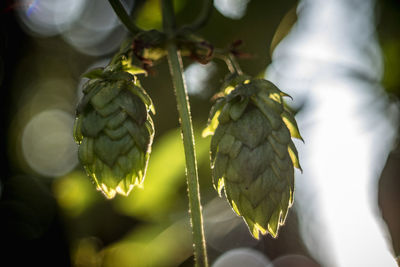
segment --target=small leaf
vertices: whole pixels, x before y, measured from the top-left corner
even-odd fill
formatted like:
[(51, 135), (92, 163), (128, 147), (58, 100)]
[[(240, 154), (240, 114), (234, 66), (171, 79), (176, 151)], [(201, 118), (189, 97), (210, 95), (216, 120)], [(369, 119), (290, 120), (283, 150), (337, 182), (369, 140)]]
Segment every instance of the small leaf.
[(269, 221), (268, 228), (268, 230), (272, 237), (276, 238), (277, 237), (279, 224), (280, 218), (279, 219), (281, 210), (276, 210), (272, 215)]
[(231, 147), (235, 141), (235, 139), (232, 135), (228, 134), (225, 134), (219, 142), (219, 147), (218, 152), (225, 154), (228, 154), (230, 151)]
[(252, 101), (259, 109), (264, 115), (266, 117), (267, 117), (273, 129), (277, 129), (280, 127), (281, 123), (281, 119), (274, 110), (273, 110), (261, 100), (257, 97), (253, 96), (252, 98), (251, 96)]
[(118, 100), (116, 99), (114, 99), (114, 100), (105, 105), (104, 107), (100, 108), (96, 108), (96, 111), (103, 117), (107, 117), (111, 115), (119, 110), (120, 110), (120, 108), (118, 104)]
[(104, 78), (108, 80), (121, 81), (125, 81), (129, 82), (133, 80), (134, 78), (135, 77), (131, 74), (127, 72), (123, 71), (108, 71), (104, 73)]
[(127, 113), (122, 111), (120, 112), (119, 112), (113, 116), (108, 121), (106, 126), (110, 129), (114, 129), (120, 126), (124, 122), (127, 117)]
[(81, 114), (86, 108), (92, 97), (98, 93), (101, 89), (103, 85), (103, 83), (98, 81), (91, 83), (90, 82), (86, 83), (83, 89), (84, 96), (83, 97), (79, 103), (76, 111), (77, 115)]
[(140, 85), (137, 85), (129, 84), (129, 87), (128, 87), (131, 92), (136, 95), (146, 104), (147, 108), (147, 110), (151, 110), (152, 114), (156, 114), (153, 103), (150, 97)]
[(270, 94), (269, 94), (264, 90), (260, 90), (260, 91), (258, 94), (258, 95), (264, 102), (267, 105), (271, 108), (276, 112), (280, 114), (283, 112), (283, 104), (279, 101), (274, 100), (270, 98)]
[(117, 97), (119, 93), (122, 88), (123, 83), (114, 84), (110, 83), (105, 84), (107, 85), (101, 87), (101, 88), (90, 100), (91, 104), (97, 109), (101, 109), (101, 108), (105, 107), (105, 105), (112, 101), (115, 97)]
[(96, 137), (105, 126), (107, 122), (107, 120), (103, 119), (101, 115), (100, 115), (94, 110), (93, 110), (89, 112), (89, 113), (82, 117), (82, 134), (85, 136), (92, 137)]
[(297, 123), (293, 116), (290, 112), (285, 109), (281, 115), (282, 117), (282, 119), (286, 126), (289, 130), (292, 137), (295, 138), (296, 138), (304, 142), (304, 141), (301, 135), (300, 134)]
[(80, 144), (83, 138), (82, 131), (82, 116), (77, 116), (77, 117), (74, 124), (73, 134), (75, 141), (79, 144)]
[(291, 139), (290, 133), (288, 129), (287, 128), (284, 124), (282, 124), (279, 130), (274, 131), (273, 130), (272, 135), (278, 143), (286, 145), (287, 144), (288, 144)]
[(213, 135), (219, 124), (218, 118), (220, 114), (220, 111), (217, 111), (214, 115), (210, 122), (209, 122), (207, 127), (202, 131), (202, 137), (206, 137), (210, 135)]
[(138, 66), (134, 65), (131, 64), (131, 60), (127, 59), (123, 59), (122, 61), (123, 71), (124, 71), (132, 75), (137, 75), (142, 74), (147, 75), (147, 71), (144, 69)]
[(90, 70), (81, 76), (89, 79), (99, 79), (103, 78), (103, 74), (104, 68), (102, 67), (98, 67), (100, 68), (95, 68), (91, 70)]
[(148, 115), (148, 119), (145, 123), (146, 128), (148, 131), (150, 135), (152, 141), (155, 132), (154, 125), (152, 118), (149, 116)]
[(123, 127), (119, 127), (117, 128), (112, 130), (112, 129), (105, 128), (104, 131), (107, 136), (111, 139), (114, 140), (118, 140), (122, 138), (127, 132), (127, 129)]
[(220, 109), (225, 105), (226, 101), (225, 102), (224, 98), (218, 98), (215, 102), (213, 106), (211, 108), (207, 123), (209, 125), (214, 118), (216, 117), (216, 113), (220, 113)]
[(143, 150), (141, 151), (147, 151), (147, 147), (149, 143), (150, 139), (150, 135), (146, 128), (143, 131), (143, 128), (138, 126), (136, 123), (130, 120), (126, 120), (123, 126), (127, 129), (129, 133), (133, 138), (138, 146)]
[(249, 98), (245, 97), (244, 98), (237, 102), (231, 105), (233, 106), (230, 109), (230, 117), (235, 121), (239, 119), (245, 110), (249, 102)]
[(140, 125), (141, 125), (146, 121), (147, 117), (147, 110), (145, 105), (138, 96), (134, 95), (131, 91), (124, 90), (117, 99), (117, 105), (121, 108), (123, 112), (125, 112)]
[[(279, 143), (271, 136), (269, 136), (268, 139), (269, 142), (276, 154), (280, 159), (284, 159), (288, 152), (286, 143), (285, 145)], [(292, 142), (291, 139), (290, 142)]]
[(80, 161), (84, 164), (91, 164), (94, 160), (94, 159), (93, 138), (84, 138), (80, 146), (79, 147), (78, 154)]
[(215, 188), (218, 184), (218, 180), (222, 178), (224, 178), (225, 172), (226, 174), (227, 164), (229, 159), (228, 156), (218, 153), (216, 157), (214, 166), (212, 170), (213, 182)]
[(230, 109), (231, 105), (228, 101), (222, 108), (218, 117), (218, 119), (219, 123), (224, 124), (228, 122), (229, 122), (230, 118)]
[(221, 197), (222, 190), (224, 187), (224, 178), (220, 178), (218, 181), (218, 185), (216, 189), (215, 184), (214, 187), (217, 191), (219, 196)]
[[(213, 136), (211, 140), (210, 151), (211, 167), (213, 167), (214, 163), (214, 159), (217, 152), (219, 142), (224, 135), (225, 133), (226, 126), (222, 125), (220, 125), (215, 131)], [(216, 116), (217, 118), (217, 113)], [(203, 132), (204, 134), (204, 131)]]
[(300, 170), (302, 173), (302, 169), (300, 165), (298, 157), (298, 153), (297, 150), (292, 141), (290, 143), (289, 141), (288, 150), (289, 154), (294, 166)]

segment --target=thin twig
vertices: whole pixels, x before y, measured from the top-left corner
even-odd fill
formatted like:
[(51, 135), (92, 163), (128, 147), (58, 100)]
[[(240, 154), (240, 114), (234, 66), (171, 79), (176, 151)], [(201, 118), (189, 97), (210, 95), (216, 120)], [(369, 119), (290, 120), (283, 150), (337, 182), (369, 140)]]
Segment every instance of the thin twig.
[(142, 31), (141, 29), (137, 27), (119, 0), (108, 0), (114, 11), (117, 15), (122, 23), (126, 26), (129, 31), (134, 35)]
[(203, 0), (203, 3), (202, 8), (198, 16), (192, 24), (186, 25), (182, 27), (182, 30), (189, 30), (193, 32), (198, 30), (206, 25), (210, 18), (213, 10), (213, 0)]
[(236, 60), (235, 56), (233, 54), (226, 50), (220, 49), (214, 49), (213, 55), (215, 59), (216, 58), (222, 60), (226, 63), (228, 70), (232, 73), (236, 73), (240, 75), (244, 73), (242, 71), (240, 67), (240, 66)]

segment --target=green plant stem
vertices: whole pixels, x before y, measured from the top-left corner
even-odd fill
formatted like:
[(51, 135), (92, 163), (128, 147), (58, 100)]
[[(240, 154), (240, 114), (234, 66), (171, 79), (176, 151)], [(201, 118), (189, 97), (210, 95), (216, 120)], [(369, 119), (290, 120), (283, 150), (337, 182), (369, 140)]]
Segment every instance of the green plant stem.
[(242, 71), (240, 67), (233, 54), (228, 51), (221, 49), (214, 49), (214, 57), (224, 61), (226, 63), (227, 67), (231, 73), (236, 73), (240, 75), (244, 73)]
[(188, 29), (192, 31), (192, 32), (196, 31), (206, 25), (211, 16), (213, 8), (213, 0), (203, 0), (203, 3), (202, 8), (198, 16), (192, 24), (183, 26), (182, 29)]
[(226, 62), (229, 67), (227, 67), (234, 70), (230, 72), (232, 72), (236, 73), (240, 75), (244, 73), (242, 71), (240, 67), (240, 66), (236, 60), (236, 59), (233, 54), (229, 54)]
[(119, 0), (108, 0), (114, 11), (117, 15), (121, 21), (133, 35), (134, 35), (141, 31), (141, 29), (136, 26), (132, 20)]
[(163, 0), (162, 3), (164, 31), (170, 39), (167, 44), (168, 60), (171, 74), (175, 91), (177, 102), (177, 106), (180, 117), (186, 163), (186, 172), (188, 188), (189, 205), (194, 247), (194, 253), (196, 266), (203, 267), (208, 266), (208, 262), (204, 235), (202, 211), (199, 188), (197, 165), (195, 153), (194, 138), (191, 118), (189, 101), (183, 75), (183, 66), (180, 54), (173, 40), (174, 35), (175, 23), (173, 9), (172, 0)]

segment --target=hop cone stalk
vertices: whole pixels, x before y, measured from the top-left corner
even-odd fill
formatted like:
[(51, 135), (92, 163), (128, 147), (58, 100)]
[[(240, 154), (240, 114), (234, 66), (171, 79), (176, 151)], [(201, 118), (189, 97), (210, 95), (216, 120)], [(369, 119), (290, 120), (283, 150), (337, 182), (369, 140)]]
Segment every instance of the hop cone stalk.
[(208, 127), (203, 131), (203, 137), (212, 134), (210, 154), (213, 182), (215, 188), (221, 196), (222, 187), (233, 210), (244, 219), (250, 231), (255, 238), (259, 239), (259, 231), (262, 235), (269, 233), (273, 238), (277, 236), (279, 227), (284, 224), (288, 209), (293, 204), (294, 184), (294, 167), (301, 169), (298, 159), (297, 151), (290, 137), (301, 139), (295, 119), (289, 110), (284, 106), (282, 97), (287, 96), (269, 81), (260, 79), (250, 79), (244, 75), (238, 77), (225, 88), (223, 95), (216, 102), (211, 111)]
[(150, 110), (154, 112), (151, 99), (143, 89), (134, 75), (130, 74), (134, 68), (127, 67), (125, 58), (118, 56), (104, 69), (96, 69), (88, 73), (86, 77), (91, 78), (84, 86), (83, 91), (84, 95), (77, 108), (77, 116), (74, 127), (74, 138), (79, 145), (78, 156), (87, 173), (93, 180), (97, 188), (108, 198), (112, 198), (117, 194), (128, 195), (134, 186), (141, 185), (144, 179), (151, 149), (154, 132), (153, 122), (149, 114)]

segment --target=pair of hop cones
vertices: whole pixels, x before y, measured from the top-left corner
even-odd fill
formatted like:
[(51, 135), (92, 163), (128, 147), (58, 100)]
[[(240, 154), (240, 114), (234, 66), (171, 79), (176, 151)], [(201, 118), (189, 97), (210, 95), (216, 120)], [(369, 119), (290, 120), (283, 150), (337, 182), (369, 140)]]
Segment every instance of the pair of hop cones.
[[(288, 209), (293, 204), (294, 182), (294, 167), (301, 169), (298, 159), (297, 151), (290, 137), (301, 139), (294, 117), (284, 104), (282, 98), (285, 94), (269, 81), (251, 78), (243, 74), (230, 80), (224, 88), (211, 111), (208, 126), (203, 132), (203, 136), (212, 135), (210, 152), (213, 183), (220, 196), (223, 188), (230, 205), (237, 214), (243, 217), (253, 236), (258, 239), (260, 231), (263, 234), (270, 233), (273, 237), (277, 237), (279, 226), (284, 224)], [(84, 95), (78, 107), (74, 131), (74, 137), (79, 146), (79, 158), (87, 173), (93, 180), (98, 190), (102, 191), (107, 198), (112, 198), (117, 194), (128, 195), (135, 185), (143, 184), (154, 134), (154, 126), (150, 114), (154, 109), (150, 98), (140, 85), (135, 75), (129, 72), (123, 57), (104, 68), (93, 71), (86, 76), (92, 78), (84, 86)]]

